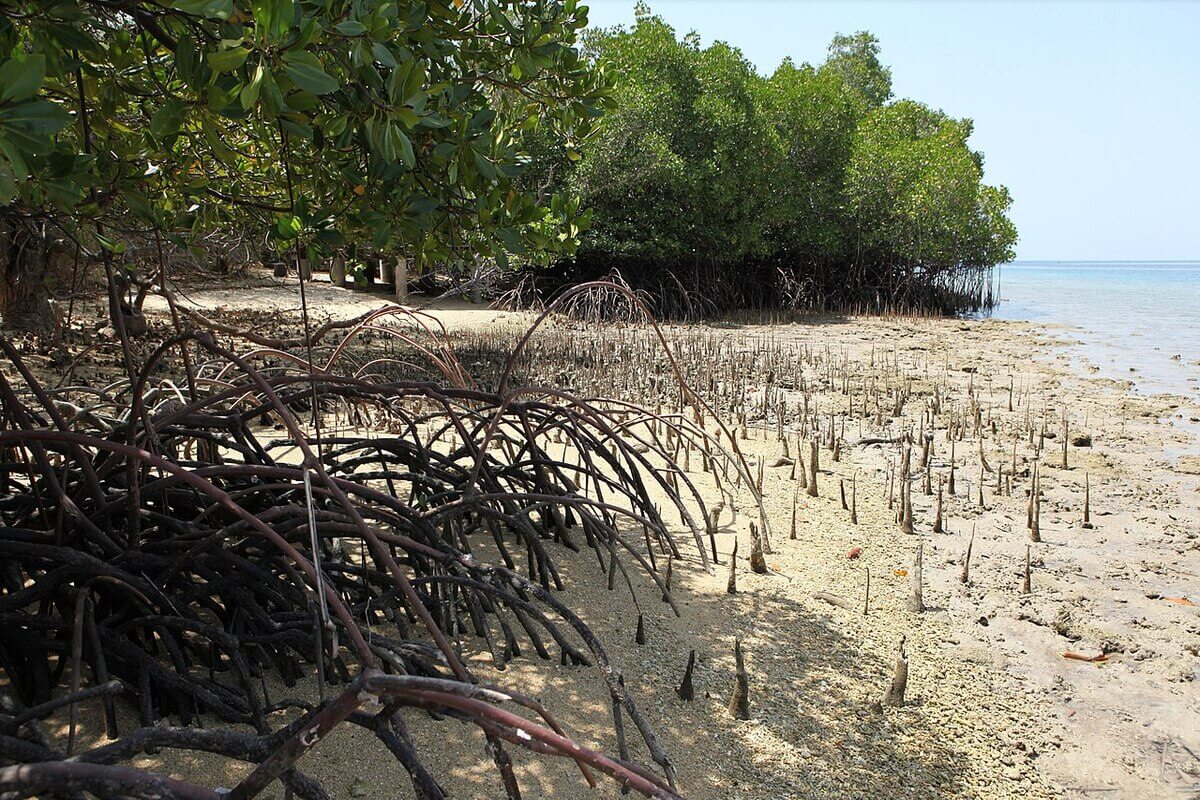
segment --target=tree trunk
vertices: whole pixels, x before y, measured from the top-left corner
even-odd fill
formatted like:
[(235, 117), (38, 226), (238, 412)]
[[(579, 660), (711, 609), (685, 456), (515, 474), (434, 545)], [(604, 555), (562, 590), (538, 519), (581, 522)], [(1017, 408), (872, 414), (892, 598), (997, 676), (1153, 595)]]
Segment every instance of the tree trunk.
[(483, 304), (484, 298), (483, 275), (484, 267), (481, 259), (476, 257), (474, 261), (474, 268), (472, 277), (471, 296), (471, 303), (478, 305)]
[(54, 331), (57, 320), (50, 302), (46, 284), (50, 262), (50, 243), (45, 234), (45, 225), (18, 218), (0, 219), (0, 328), (11, 331), (27, 331), (45, 334)]
[(344, 287), (346, 280), (346, 266), (344, 257), (338, 254), (331, 263), (329, 272), (331, 285), (339, 288)]
[(406, 301), (408, 297), (408, 264), (405, 256), (399, 255), (396, 260), (394, 270), (394, 276), (395, 296), (397, 301), (402, 303)]

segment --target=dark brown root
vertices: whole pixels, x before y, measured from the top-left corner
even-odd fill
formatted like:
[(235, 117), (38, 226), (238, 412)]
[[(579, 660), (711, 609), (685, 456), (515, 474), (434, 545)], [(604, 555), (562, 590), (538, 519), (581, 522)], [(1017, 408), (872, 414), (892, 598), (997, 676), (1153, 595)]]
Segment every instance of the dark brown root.
[[(98, 793), (103, 796), (215, 797), (214, 791), (119, 765), (140, 752), (159, 747), (206, 750), (259, 765), (229, 796), (244, 798), (281, 779), (295, 796), (321, 798), (325, 791), (293, 768), (295, 760), (345, 719), (371, 729), (409, 772), (420, 797), (444, 796), (415, 750), (394, 728), (394, 712), (404, 705), (471, 722), (482, 730), (510, 796), (518, 793), (505, 744), (569, 758), (648, 796), (673, 797), (674, 768), (594, 633), (554, 593), (563, 586), (553, 557), (557, 548), (591, 548), (605, 572), (631, 582), (624, 561), (641, 565), (670, 604), (669, 589), (652, 566), (651, 540), (672, 560), (682, 553), (654, 501), (674, 504), (708, 566), (702, 530), (691, 520), (708, 516), (696, 489), (674, 469), (649, 428), (659, 425), (704, 442), (707, 460), (726, 458), (695, 425), (642, 411), (630, 422), (630, 405), (581, 400), (563, 391), (522, 387), (492, 393), (474, 389), (451, 351), (438, 341), (421, 347), (448, 383), (376, 381), (332, 370), (349, 340), (382, 316), (378, 312), (350, 327), (320, 370), (309, 356), (267, 347), (248, 360), (203, 334), (175, 336), (148, 357), (133, 381), (72, 404), (89, 412), (62, 416), (66, 396), (43, 388), (10, 345), (0, 342), (13, 368), (0, 372), (0, 665), (6, 687), (0, 702), (0, 732), (15, 743), (0, 751), (0, 793)], [(498, 669), (523, 650), (512, 621), (543, 659), (555, 648), (564, 664), (594, 665), (612, 696), (615, 726), (628, 718), (659, 773), (576, 746), (541, 706), (513, 691), (480, 687), (458, 655), (457, 642), (472, 636), (492, 652)], [(104, 702), (114, 742), (61, 759), (68, 748), (39, 726), (57, 707)], [(288, 685), (308, 677), (310, 664), (332, 694), (305, 717), (308, 727), (272, 729), (265, 675), (271, 672)], [(198, 389), (186, 396), (151, 379), (165, 354), (185, 348), (197, 357)], [(116, 686), (140, 711), (142, 728), (119, 731), (111, 709)], [(170, 739), (158, 724), (174, 717), (186, 726), (202, 716), (213, 722)], [(243, 740), (214, 723), (259, 731)], [(371, 698), (385, 698), (382, 710), (360, 711)], [(64, 702), (56, 688), (66, 674), (72, 683)], [(628, 531), (647, 532), (646, 549)]]

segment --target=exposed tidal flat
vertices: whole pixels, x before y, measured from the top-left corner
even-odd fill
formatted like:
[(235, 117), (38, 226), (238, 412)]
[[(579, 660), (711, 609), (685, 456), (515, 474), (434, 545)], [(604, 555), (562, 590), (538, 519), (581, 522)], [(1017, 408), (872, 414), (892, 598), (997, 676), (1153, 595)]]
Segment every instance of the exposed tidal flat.
[[(750, 570), (750, 522), (761, 523), (747, 486), (715, 482), (697, 453), (678, 452), (691, 479), (716, 507), (718, 564), (710, 574), (689, 549), (672, 566), (677, 618), (645, 575), (630, 569), (629, 589), (613, 591), (592, 553), (562, 554), (563, 599), (597, 631), (678, 770), (680, 789), (686, 797), (1188, 797), (1200, 780), (1200, 472), (1184, 394), (1149, 393), (1089, 369), (1073, 348), (1070, 329), (1014, 320), (913, 320), (827, 316), (772, 320), (753, 317), (664, 329), (684, 376), (724, 419), (761, 484), (769, 531), (764, 574)], [(671, 370), (649, 327), (555, 320), (533, 337), (517, 371), (526, 380), (566, 386), (577, 394), (617, 396), (671, 413), (679, 400)], [(481, 644), (467, 638), (463, 650), (478, 676), (537, 695), (581, 743), (616, 752), (608, 699), (599, 676), (527, 653), (497, 672)], [(408, 776), (365, 733), (341, 729), (301, 765), (350, 796), (408, 796)], [(477, 730), (446, 738), (446, 724), (405, 712), (413, 734), (458, 797), (503, 796)], [(486, 379), (495, 355), (509, 350), (533, 317), (463, 305), (436, 310), (462, 355)], [(572, 765), (515, 754), (517, 773), (530, 797), (619, 797), (614, 785), (589, 789)], [(233, 292), (193, 290), (190, 300), (229, 319), (292, 313), (296, 294), (267, 287)], [(325, 314), (351, 316), (380, 301), (316, 285), (312, 296)], [(739, 637), (747, 658), (750, 720), (737, 720), (728, 711)], [(902, 640), (909, 670), (905, 704), (877, 707), (893, 678)], [(681, 701), (676, 691), (691, 651), (696, 652), (695, 700)], [(816, 497), (800, 484), (818, 449)], [(912, 604), (918, 547), (923, 611)], [(728, 593), (730, 560), (737, 540), (736, 593)], [(167, 759), (167, 767), (180, 774), (204, 767)], [(907, 532), (902, 484), (906, 483), (912, 533)], [(635, 641), (640, 608), (644, 645)]]

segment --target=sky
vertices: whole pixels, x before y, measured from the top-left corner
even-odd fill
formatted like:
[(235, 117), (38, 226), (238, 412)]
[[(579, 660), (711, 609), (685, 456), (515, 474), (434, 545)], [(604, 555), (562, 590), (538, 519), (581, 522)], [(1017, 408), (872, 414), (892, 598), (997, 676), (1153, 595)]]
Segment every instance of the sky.
[[(1007, 185), (1015, 199), (1011, 214), (1020, 234), (1018, 260), (1200, 260), (1200, 1), (1142, 2), (950, 2), (812, 2), (788, 0), (651, 0), (651, 10), (673, 25), (680, 36), (694, 29), (705, 44), (718, 39), (740, 48), (761, 73), (769, 74), (786, 55), (798, 62), (820, 62), (834, 34), (868, 30), (880, 38), (882, 61), (892, 68), (894, 96), (917, 99), (956, 117), (970, 117), (975, 123), (972, 146), (984, 153), (986, 182)], [(591, 26), (632, 25), (634, 0), (587, 0)]]

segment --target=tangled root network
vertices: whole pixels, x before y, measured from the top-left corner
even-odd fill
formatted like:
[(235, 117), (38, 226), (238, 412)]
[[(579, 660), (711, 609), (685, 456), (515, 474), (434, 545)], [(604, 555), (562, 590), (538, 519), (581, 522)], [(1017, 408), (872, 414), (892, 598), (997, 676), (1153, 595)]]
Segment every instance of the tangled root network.
[[(511, 360), (495, 392), (475, 388), (431, 316), (392, 307), (295, 342), (257, 342), (239, 354), (207, 332), (182, 332), (145, 357), (139, 371), (103, 389), (43, 386), (7, 341), (0, 379), (0, 751), (0, 796), (250, 798), (278, 780), (297, 798), (329, 796), (296, 762), (342, 722), (368, 728), (410, 774), (417, 798), (445, 796), (409, 735), (399, 710), (408, 706), (479, 726), (509, 798), (521, 795), (506, 746), (573, 759), (589, 783), (600, 772), (649, 797), (676, 798), (673, 766), (589, 626), (557, 598), (556, 549), (589, 547), (611, 579), (659, 581), (657, 563), (685, 548), (708, 567), (704, 503), (671, 456), (683, 444), (704, 450), (706, 467), (744, 473), (744, 462), (704, 428), (700, 402), (681, 384), (679, 413), (653, 414), (622, 403), (578, 399), (563, 391), (511, 386)], [(617, 730), (627, 716), (644, 745), (645, 765), (630, 757), (624, 734), (616, 757), (574, 744), (546, 708), (520, 692), (478, 682), (458, 655), (465, 638), (474, 638), (499, 667), (526, 652), (599, 671), (611, 694)], [(137, 755), (159, 749), (202, 751), (254, 765), (247, 778), (229, 790), (200, 786), (127, 765)], [(383, 378), (399, 359), (354, 360), (353, 340), (367, 330), (397, 338), (440, 379), (408, 381)], [(85, 750), (76, 740), (77, 708), (102, 705), (109, 741)], [(323, 701), (309, 703), (273, 696), (268, 687), (313, 680), (314, 669)], [(188, 383), (178, 386), (160, 377), (163, 358), (182, 354)], [(117, 703), (136, 709), (140, 728), (118, 730)], [(71, 721), (60, 735), (42, 721), (66, 713)], [(290, 708), (290, 724), (273, 728), (270, 716)], [(682, 521), (673, 534), (660, 506)]]

